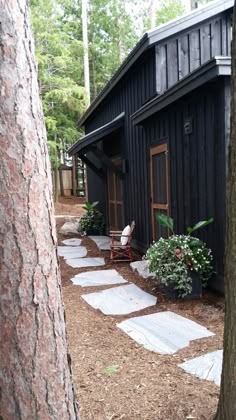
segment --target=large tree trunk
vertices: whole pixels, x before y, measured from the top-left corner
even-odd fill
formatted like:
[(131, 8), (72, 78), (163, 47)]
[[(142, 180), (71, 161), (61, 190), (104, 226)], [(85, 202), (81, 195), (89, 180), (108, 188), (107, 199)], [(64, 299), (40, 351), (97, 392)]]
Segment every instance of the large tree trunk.
[(1, 367), (0, 372), (0, 418), (6, 420), (30, 419), (55, 420), (78, 419), (67, 353), (67, 344), (56, 248), (56, 237), (53, 210), (51, 178), (45, 131), (39, 96), (35, 63), (33, 55), (33, 47), (29, 23), (28, 0), (0, 0), (0, 218), (1, 222), (0, 233), (0, 350)]
[(236, 16), (234, 12), (233, 27), (232, 62), (232, 77), (231, 90), (232, 94), (231, 107), (231, 130), (229, 150), (228, 175), (227, 192), (227, 215), (226, 238), (225, 265), (225, 316), (224, 339), (223, 369), (222, 373), (220, 395), (218, 410), (216, 417), (217, 420), (236, 420)]

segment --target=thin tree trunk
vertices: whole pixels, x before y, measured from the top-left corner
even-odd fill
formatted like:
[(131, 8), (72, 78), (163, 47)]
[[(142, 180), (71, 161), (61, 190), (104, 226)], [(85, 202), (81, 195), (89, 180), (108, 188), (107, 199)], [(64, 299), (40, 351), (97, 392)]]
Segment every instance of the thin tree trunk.
[(227, 193), (227, 214), (225, 264), (225, 316), (224, 339), (223, 366), (221, 382), (220, 396), (217, 414), (215, 420), (236, 420), (236, 321), (236, 231), (236, 21), (236, 17), (234, 12), (233, 27), (232, 62), (232, 72), (231, 91), (232, 95), (231, 106), (231, 130), (229, 150)]
[(54, 199), (56, 204), (58, 201), (58, 186), (59, 188), (58, 183), (59, 176), (58, 172), (58, 168), (56, 167), (55, 166), (54, 173), (54, 182), (55, 190)]
[(1, 363), (0, 378), (0, 418), (6, 420), (30, 419), (49, 420), (73, 420), (78, 418), (67, 352), (67, 344), (61, 288), (56, 249), (57, 244), (52, 194), (52, 185), (45, 130), (37, 82), (36, 68), (33, 53), (33, 46), (29, 23), (28, 0), (0, 0), (0, 173), (0, 216), (1, 220), (0, 241), (0, 356)]
[(89, 63), (88, 44), (88, 40), (87, 19), (87, 0), (82, 0), (82, 24), (83, 40), (84, 60), (84, 75), (85, 91), (87, 98), (88, 106), (90, 103), (90, 84), (89, 67)]
[(92, 60), (92, 67), (93, 83), (93, 91), (94, 89), (92, 97), (95, 98), (96, 98), (97, 94), (97, 82), (96, 71), (95, 58), (93, 55)]
[(150, 29), (151, 29), (155, 28), (156, 24), (156, 4), (155, 0), (151, 0), (149, 6), (149, 11), (150, 25)]

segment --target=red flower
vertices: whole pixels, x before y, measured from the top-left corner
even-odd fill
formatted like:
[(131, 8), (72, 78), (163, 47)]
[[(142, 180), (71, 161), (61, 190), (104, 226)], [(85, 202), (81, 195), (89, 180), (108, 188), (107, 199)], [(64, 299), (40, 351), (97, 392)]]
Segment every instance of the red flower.
[(181, 253), (181, 250), (177, 248), (176, 250), (175, 248), (175, 253), (177, 254)]
[(188, 266), (191, 266), (192, 264), (189, 260), (187, 263)]

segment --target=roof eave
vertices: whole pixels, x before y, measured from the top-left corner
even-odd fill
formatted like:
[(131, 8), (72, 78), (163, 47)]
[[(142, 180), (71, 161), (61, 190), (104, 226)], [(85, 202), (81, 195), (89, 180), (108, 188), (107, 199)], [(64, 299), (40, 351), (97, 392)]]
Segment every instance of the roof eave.
[(211, 80), (219, 76), (231, 76), (231, 57), (216, 57), (210, 60), (202, 66), (194, 71), (171, 87), (171, 88), (162, 94), (157, 96), (135, 112), (135, 113), (130, 116), (134, 125), (142, 125), (143, 121), (149, 118), (154, 114), (158, 112), (179, 99), (193, 90), (201, 86)]
[(107, 136), (111, 133), (123, 126), (125, 114), (123, 111), (122, 113), (118, 115), (118, 116), (108, 123), (104, 125), (99, 127), (93, 131), (84, 136), (70, 147), (67, 152), (70, 156), (74, 155), (82, 150), (83, 150), (83, 152), (93, 144), (100, 140), (105, 136)]
[(91, 114), (102, 101), (126, 73), (129, 69), (143, 53), (148, 47), (149, 43), (149, 38), (146, 32), (130, 53), (114, 75), (94, 100), (85, 112), (80, 119), (77, 124), (79, 128), (84, 125), (84, 123)]

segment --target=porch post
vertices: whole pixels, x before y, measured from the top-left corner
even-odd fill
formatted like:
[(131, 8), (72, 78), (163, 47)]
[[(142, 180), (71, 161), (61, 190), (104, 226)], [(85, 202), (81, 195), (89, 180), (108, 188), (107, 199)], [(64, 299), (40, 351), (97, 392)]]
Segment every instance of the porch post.
[(72, 161), (73, 164), (72, 169), (72, 182), (73, 196), (76, 196), (77, 185), (75, 184), (77, 184), (76, 179), (76, 175), (77, 159), (77, 154), (75, 154), (74, 156), (73, 154)]

